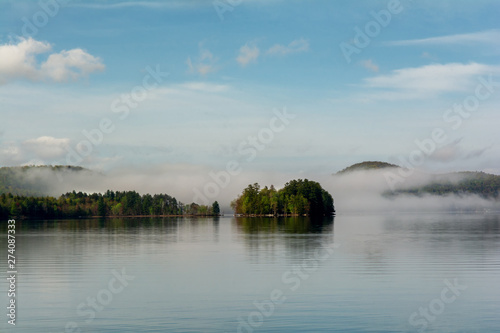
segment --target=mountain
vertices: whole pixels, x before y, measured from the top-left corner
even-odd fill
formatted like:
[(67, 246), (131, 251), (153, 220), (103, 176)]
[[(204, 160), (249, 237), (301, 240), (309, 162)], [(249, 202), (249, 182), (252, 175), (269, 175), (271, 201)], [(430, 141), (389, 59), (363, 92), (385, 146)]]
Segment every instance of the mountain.
[(434, 180), (422, 186), (401, 189), (384, 193), (385, 195), (390, 196), (405, 194), (420, 196), (427, 194), (442, 196), (453, 194), (461, 196), (465, 195), (474, 194), (487, 199), (491, 198), (498, 199), (500, 191), (500, 176), (481, 172), (459, 172), (440, 175), (434, 175)]
[(343, 174), (351, 172), (367, 170), (375, 170), (387, 168), (401, 168), (397, 165), (379, 161), (365, 161), (363, 162), (354, 164), (336, 173), (339, 174)]
[[(412, 181), (411, 177), (407, 179), (392, 191), (387, 191), (388, 187), (384, 175), (384, 171), (392, 171), (396, 176), (400, 167), (396, 165), (379, 161), (367, 161), (354, 164), (336, 173), (335, 176), (342, 176), (352, 174), (361, 171), (374, 171), (373, 175), (379, 180), (376, 186), (385, 197), (393, 197), (403, 195), (421, 196), (428, 195), (445, 196), (451, 194), (462, 196), (472, 194), (485, 198), (491, 198), (500, 199), (500, 176), (481, 172), (459, 172), (443, 174), (421, 174)], [(16, 195), (33, 196), (60, 195), (69, 191), (78, 190), (85, 190), (89, 180), (105, 181), (105, 176), (97, 172), (78, 166), (25, 166), (21, 167), (0, 167), (0, 194), (9, 193)]]
[(33, 166), (11, 167), (0, 167), (0, 194), (6, 193), (10, 193), (14, 195), (35, 196), (43, 196), (53, 194), (54, 190), (58, 183), (70, 176), (78, 174), (92, 174), (93, 172), (87, 169), (77, 166)]
[[(383, 191), (383, 196), (388, 197), (395, 197), (399, 195), (411, 195), (418, 196), (429, 195), (444, 196), (452, 194), (460, 196), (473, 194), (487, 199), (492, 198), (499, 199), (500, 191), (500, 176), (481, 172), (454, 172), (456, 173), (436, 174), (420, 174), (422, 180), (418, 180), (418, 185), (413, 185), (401, 184), (399, 188), (391, 191)], [(399, 166), (385, 162), (375, 161), (366, 161), (360, 163), (354, 164), (336, 173), (336, 175), (343, 175), (353, 173), (360, 171), (370, 171), (394, 168), (400, 168)], [(379, 174), (380, 178), (384, 178), (383, 174)]]

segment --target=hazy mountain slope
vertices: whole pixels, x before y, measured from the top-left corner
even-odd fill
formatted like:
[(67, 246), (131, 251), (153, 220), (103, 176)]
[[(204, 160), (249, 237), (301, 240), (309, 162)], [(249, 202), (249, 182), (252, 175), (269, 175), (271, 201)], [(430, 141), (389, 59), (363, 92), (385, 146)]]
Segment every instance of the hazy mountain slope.
[[(478, 195), (483, 198), (498, 198), (500, 191), (500, 176), (481, 172), (454, 172), (456, 173), (438, 174), (421, 174), (410, 176), (393, 191), (388, 191), (382, 188), (383, 196), (393, 197), (399, 195), (413, 195), (417, 196), (430, 195), (434, 195), (443, 196), (451, 194), (462, 196), (471, 194)], [(381, 172), (386, 168), (388, 172), (392, 168), (400, 168), (399, 166), (385, 162), (375, 161), (368, 161), (352, 165), (338, 172), (336, 175), (343, 175), (365, 171), (373, 171), (377, 170)], [(393, 174), (398, 175), (397, 169), (393, 169)]]
[(375, 170), (387, 168), (399, 168), (399, 166), (392, 164), (384, 162), (378, 161), (365, 161), (363, 162), (354, 164), (338, 172), (337, 173), (337, 174), (341, 174), (358, 171), (365, 170)]
[(57, 187), (67, 179), (72, 176), (86, 174), (93, 174), (91, 170), (76, 166), (25, 166), (21, 167), (4, 167), (0, 168), (0, 194), (5, 193), (10, 193), (15, 195), (36, 196), (53, 195)]
[(457, 172), (457, 173), (438, 175), (433, 176), (434, 180), (422, 186), (401, 189), (388, 193), (389, 195), (410, 194), (420, 196), (427, 194), (443, 196), (449, 194), (462, 195), (475, 194), (485, 198), (498, 198), (500, 190), (500, 176), (481, 172)]

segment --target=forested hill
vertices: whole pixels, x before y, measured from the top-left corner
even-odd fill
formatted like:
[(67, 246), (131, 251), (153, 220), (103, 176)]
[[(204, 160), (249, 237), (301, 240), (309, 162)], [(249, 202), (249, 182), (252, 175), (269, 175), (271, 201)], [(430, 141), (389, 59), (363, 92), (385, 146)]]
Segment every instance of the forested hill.
[(388, 168), (399, 168), (399, 166), (397, 165), (379, 161), (365, 161), (363, 162), (354, 164), (336, 173), (339, 174), (343, 174), (351, 172), (367, 170), (374, 170)]
[[(484, 198), (489, 198), (500, 199), (500, 176), (481, 172), (454, 172), (456, 173), (436, 174), (429, 174), (424, 177), (426, 181), (420, 185), (409, 188), (402, 188), (391, 191), (384, 192), (383, 195), (387, 197), (394, 197), (400, 195), (412, 195), (417, 196), (430, 195), (443, 196), (452, 194), (461, 196), (474, 194)], [(350, 174), (361, 171), (392, 171), (397, 175), (399, 166), (385, 162), (375, 161), (364, 161), (350, 166), (336, 173), (335, 176), (341, 176)], [(383, 177), (382, 172), (378, 176)]]
[(231, 204), (232, 207), (236, 214), (247, 215), (287, 215), (330, 216), (335, 213), (334, 205), (334, 201), (331, 195), (325, 190), (321, 186), (318, 182), (311, 181), (307, 179), (298, 179), (286, 183), (284, 189), (276, 190), (272, 184), (269, 189), (266, 185), (262, 190), (258, 183), (250, 184)]
[(85, 173), (92, 174), (93, 172), (84, 168), (76, 166), (24, 166), (20, 167), (0, 167), (0, 194), (9, 193), (14, 195), (33, 196), (42, 196), (50, 194), (51, 188), (64, 178), (71, 174), (78, 174)]
[[(456, 172), (458, 173), (451, 174), (439, 175), (435, 176), (435, 180), (423, 186), (406, 189), (402, 189), (385, 193), (386, 195), (391, 196), (406, 194), (421, 196), (427, 194), (442, 196), (451, 194), (460, 195), (464, 195), (473, 194), (478, 195), (484, 198), (490, 198), (499, 199), (500, 187), (500, 176), (481, 172)], [(452, 179), (457, 179), (456, 181), (452, 181)]]

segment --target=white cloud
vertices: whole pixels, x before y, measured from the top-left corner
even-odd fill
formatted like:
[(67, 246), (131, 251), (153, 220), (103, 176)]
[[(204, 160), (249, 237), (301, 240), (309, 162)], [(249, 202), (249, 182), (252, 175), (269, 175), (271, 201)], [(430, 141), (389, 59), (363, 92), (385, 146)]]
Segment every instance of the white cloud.
[(49, 136), (42, 136), (35, 139), (30, 139), (23, 142), (23, 146), (27, 152), (32, 153), (39, 159), (50, 159), (59, 158), (66, 153), (66, 148), (70, 145), (70, 140), (66, 138), (56, 138)]
[(478, 83), (477, 78), (482, 75), (493, 74), (495, 75), (500, 73), (500, 67), (475, 63), (464, 64), (460, 63), (451, 63), (447, 64), (434, 64), (413, 68), (406, 68), (394, 70), (389, 74), (372, 77), (364, 80), (365, 86), (371, 88), (384, 89), (384, 94), (379, 94), (379, 98), (386, 99), (396, 99), (421, 98), (447, 92), (470, 91), (472, 87)]
[(20, 161), (22, 160), (22, 154), (19, 148), (15, 143), (10, 142), (8, 143), (2, 143), (2, 148), (0, 148), (0, 161), (2, 165), (8, 165), (15, 164)]
[(49, 52), (51, 48), (50, 44), (37, 41), (31, 38), (22, 40), (17, 44), (8, 44), (0, 45), (0, 84), (4, 84), (13, 79), (20, 77), (29, 78), (27, 79), (36, 80), (39, 75), (37, 68), (35, 56), (38, 54)]
[(23, 141), (9, 142), (2, 143), (2, 147), (0, 150), (0, 164), (5, 165), (18, 165), (49, 164), (56, 160), (61, 159), (67, 154), (67, 148), (70, 144), (70, 140), (67, 138), (57, 138), (50, 136), (43, 136), (33, 139), (28, 139)]
[(252, 62), (255, 62), (259, 56), (260, 55), (260, 51), (258, 47), (254, 45), (249, 45), (248, 43), (246, 44), (240, 48), (238, 57), (236, 59), (239, 64), (244, 67), (245, 66)]
[(188, 65), (189, 73), (195, 74), (196, 73), (201, 75), (205, 75), (212, 72), (216, 72), (217, 70), (216, 66), (215, 66), (218, 59), (207, 49), (203, 47), (203, 43), (199, 43), (199, 55), (194, 63), (190, 56), (187, 58), (186, 63)]
[(378, 72), (379, 71), (379, 67), (370, 59), (369, 60), (365, 60), (360, 62), (361, 65), (365, 68), (370, 70), (374, 72)]
[(434, 45), (457, 44), (484, 43), (498, 44), (500, 41), (500, 30), (494, 29), (495, 30), (490, 30), (479, 32), (463, 34), (457, 34), (444, 36), (434, 37), (422, 39), (402, 40), (398, 41), (387, 42), (386, 45), (400, 46), (415, 45)]
[(50, 54), (45, 62), (37, 60), (37, 55), (46, 54), (52, 50), (52, 46), (46, 42), (37, 41), (32, 38), (27, 39), (20, 39), (17, 44), (6, 44), (0, 45), (0, 84), (5, 84), (11, 81), (22, 78), (35, 81), (44, 80), (49, 80), (60, 82), (70, 80), (76, 80), (81, 77), (84, 77), (93, 72), (104, 70), (105, 66), (101, 63), (101, 59), (93, 56), (80, 49), (63, 50), (59, 53), (54, 53)]
[(270, 48), (268, 49), (266, 53), (270, 55), (285, 55), (293, 53), (305, 52), (309, 50), (309, 42), (302, 38), (293, 41), (286, 46), (280, 44), (276, 44)]
[(46, 62), (42, 64), (41, 69), (45, 74), (53, 80), (60, 82), (60, 81), (75, 80), (82, 76), (86, 76), (95, 71), (100, 71), (104, 70), (104, 66), (100, 61), (100, 59), (92, 56), (81, 49), (74, 49), (67, 51), (63, 51), (59, 53), (50, 55)]

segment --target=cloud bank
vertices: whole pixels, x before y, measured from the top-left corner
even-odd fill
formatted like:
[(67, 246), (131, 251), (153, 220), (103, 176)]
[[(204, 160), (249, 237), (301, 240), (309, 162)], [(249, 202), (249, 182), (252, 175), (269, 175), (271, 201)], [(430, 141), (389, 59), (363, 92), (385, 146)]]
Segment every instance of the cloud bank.
[[(476, 195), (459, 196), (455, 195), (442, 196), (426, 195), (419, 197), (411, 195), (401, 195), (394, 197), (386, 197), (382, 194), (390, 189), (384, 174), (391, 171), (385, 168), (380, 170), (360, 171), (333, 176), (331, 180), (325, 180), (325, 187), (334, 196), (337, 212), (360, 213), (423, 212), (468, 211), (483, 211), (487, 210), (500, 211), (500, 201), (484, 199)], [(424, 186), (436, 181), (436, 175), (415, 171), (413, 175), (404, 179), (403, 183), (398, 184), (397, 189), (407, 189)], [(439, 176), (439, 180), (445, 180), (456, 183), (464, 179), (464, 175), (454, 174), (447, 176)]]
[[(339, 175), (314, 175), (244, 171), (239, 175), (231, 178), (227, 186), (223, 187), (217, 195), (208, 198), (212, 202), (217, 200), (226, 213), (231, 213), (230, 202), (238, 196), (246, 186), (258, 182), (262, 187), (273, 185), (277, 188), (282, 188), (287, 181), (300, 178), (317, 181), (334, 197), (337, 214), (350, 213), (373, 214), (397, 212), (407, 212), (420, 213), (424, 212), (475, 211), (500, 211), (500, 201), (483, 199), (475, 195), (459, 196), (455, 195), (443, 196), (435, 196), (427, 195), (420, 197), (405, 195), (394, 197), (386, 197), (381, 194), (390, 189), (383, 174), (389, 171), (385, 170), (360, 171)], [(210, 173), (216, 174), (221, 171), (204, 166), (185, 164), (165, 164), (148, 167), (123, 167), (104, 172), (80, 172), (68, 171), (58, 176), (52, 171), (44, 169), (35, 169), (30, 171), (29, 180), (40, 182), (50, 195), (56, 196), (73, 190), (87, 192), (103, 192), (107, 190), (124, 191), (134, 190), (142, 194), (166, 193), (185, 203), (195, 202), (195, 189), (203, 190), (203, 186), (214, 181)], [(436, 180), (436, 176), (417, 171), (410, 177), (406, 178), (400, 189), (422, 186)], [(445, 179), (453, 183), (461, 181), (464, 175), (452, 174)]]

